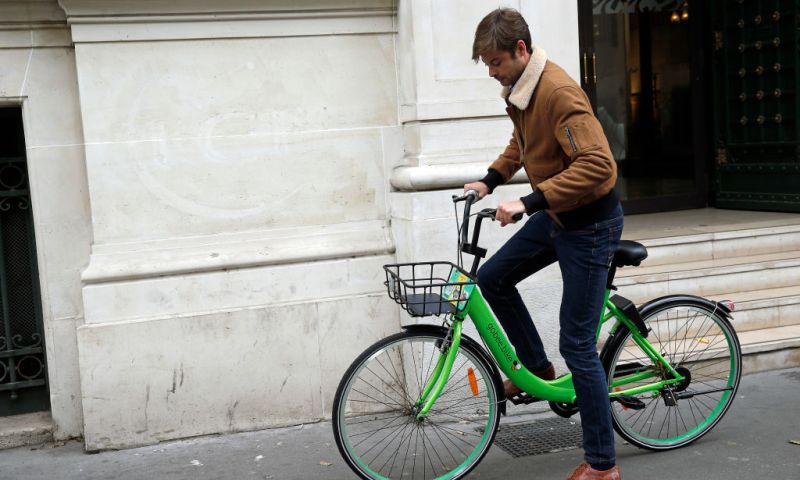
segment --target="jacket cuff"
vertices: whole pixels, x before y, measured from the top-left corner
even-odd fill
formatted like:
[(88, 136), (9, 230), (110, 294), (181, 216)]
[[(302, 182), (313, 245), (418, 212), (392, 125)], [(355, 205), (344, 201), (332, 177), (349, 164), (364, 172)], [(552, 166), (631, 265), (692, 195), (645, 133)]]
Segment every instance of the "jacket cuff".
[(549, 207), (548, 203), (543, 193), (539, 190), (535, 190), (530, 194), (520, 199), (525, 206), (527, 215), (530, 215), (538, 211), (546, 209)]
[(490, 168), (487, 173), (485, 177), (479, 181), (487, 185), (490, 194), (494, 192), (492, 191), (498, 186), (505, 183), (503, 176), (497, 170)]

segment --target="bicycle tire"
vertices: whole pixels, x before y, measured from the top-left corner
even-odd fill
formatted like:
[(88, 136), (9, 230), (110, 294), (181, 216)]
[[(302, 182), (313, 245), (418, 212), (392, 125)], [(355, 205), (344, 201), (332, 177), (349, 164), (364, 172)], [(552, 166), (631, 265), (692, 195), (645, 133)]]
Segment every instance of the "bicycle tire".
[[(728, 311), (712, 301), (692, 296), (674, 296), (657, 299), (643, 306), (640, 313), (649, 331), (647, 339), (683, 376), (688, 372), (687, 381), (677, 385), (673, 391), (645, 392), (634, 396), (645, 403), (645, 409), (632, 409), (618, 402), (612, 402), (613, 425), (619, 435), (633, 445), (650, 450), (667, 450), (682, 447), (696, 441), (714, 428), (728, 410), (735, 397), (741, 377), (742, 357), (738, 337), (728, 318)], [(656, 371), (656, 377), (616, 388), (626, 389), (667, 378), (674, 378), (663, 371), (659, 372), (650, 359), (631, 339), (631, 332), (623, 324), (604, 350), (603, 361), (610, 386), (616, 377), (646, 370)], [(677, 397), (675, 405), (669, 404)]]
[(431, 372), (439, 351), (437, 346), (445, 337), (444, 332), (411, 330), (382, 339), (363, 352), (349, 367), (338, 386), (333, 403), (332, 420), (334, 436), (338, 449), (350, 468), (362, 479), (462, 479), (482, 460), (494, 440), (500, 417), (496, 371), (486, 360), (481, 349), (463, 337), (453, 368), (442, 393), (424, 421), (420, 423), (413, 412), (413, 404)]

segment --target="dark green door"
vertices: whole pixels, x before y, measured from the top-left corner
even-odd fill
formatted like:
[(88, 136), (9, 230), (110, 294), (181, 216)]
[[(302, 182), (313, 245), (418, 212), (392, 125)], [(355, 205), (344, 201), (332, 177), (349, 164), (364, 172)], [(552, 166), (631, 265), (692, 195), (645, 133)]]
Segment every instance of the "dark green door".
[(47, 378), (37, 264), (21, 112), (21, 108), (0, 108), (0, 212), (0, 416), (19, 414), (49, 409), (49, 396), (46, 382)]
[(799, 2), (795, 0), (714, 0), (712, 9), (713, 49), (715, 144), (715, 186), (716, 206), (722, 208), (766, 210), (800, 212), (800, 96), (800, 77), (798, 57)]

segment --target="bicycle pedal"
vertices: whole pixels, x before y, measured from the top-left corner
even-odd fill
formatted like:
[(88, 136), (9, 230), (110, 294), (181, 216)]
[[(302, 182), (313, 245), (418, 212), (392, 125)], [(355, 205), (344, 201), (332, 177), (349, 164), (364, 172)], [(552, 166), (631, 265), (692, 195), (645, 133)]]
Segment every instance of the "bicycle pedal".
[(507, 397), (507, 400), (516, 405), (526, 405), (537, 402), (542, 401), (537, 397), (526, 394), (525, 392), (518, 394), (511, 397)]
[(638, 398), (632, 396), (624, 395), (618, 395), (611, 398), (621, 404), (624, 407), (636, 410), (641, 410), (646, 408), (646, 404)]

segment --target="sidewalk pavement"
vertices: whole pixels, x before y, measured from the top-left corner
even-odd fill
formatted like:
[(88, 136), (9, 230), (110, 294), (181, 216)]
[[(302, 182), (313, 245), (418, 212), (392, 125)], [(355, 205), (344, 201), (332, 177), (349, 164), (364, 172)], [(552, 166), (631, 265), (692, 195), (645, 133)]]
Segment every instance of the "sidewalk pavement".
[[(332, 436), (330, 422), (295, 427), (219, 436), (202, 437), (127, 450), (85, 454), (80, 442), (74, 441), (61, 445), (48, 445), (0, 451), (0, 480), (106, 480), (204, 480), (330, 479), (341, 480), (356, 478), (340, 457)], [(617, 440), (618, 462), (625, 480), (662, 478), (677, 479), (729, 480), (744, 479), (800, 480), (800, 445), (791, 442), (800, 442), (800, 367), (750, 375), (744, 377), (736, 400), (727, 415), (713, 431), (689, 446), (668, 452), (647, 452)], [(508, 479), (563, 480), (581, 459), (581, 449), (541, 455), (514, 458), (495, 445), (469, 478), (484, 479)], [(531, 419), (531, 415), (515, 415), (501, 420), (505, 424)]]

